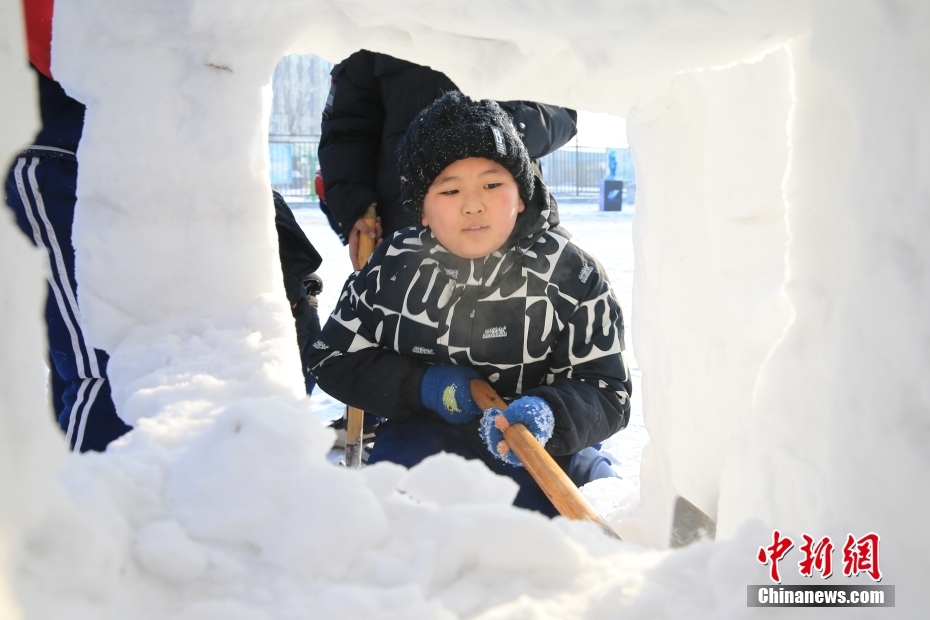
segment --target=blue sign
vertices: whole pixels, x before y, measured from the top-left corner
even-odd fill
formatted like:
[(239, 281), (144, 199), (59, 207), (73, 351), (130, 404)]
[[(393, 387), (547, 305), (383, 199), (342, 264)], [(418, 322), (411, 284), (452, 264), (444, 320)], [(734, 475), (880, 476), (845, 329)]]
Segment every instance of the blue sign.
[(293, 151), (292, 144), (288, 143), (269, 143), (270, 165), (270, 176), (272, 185), (288, 185), (292, 183), (293, 167)]

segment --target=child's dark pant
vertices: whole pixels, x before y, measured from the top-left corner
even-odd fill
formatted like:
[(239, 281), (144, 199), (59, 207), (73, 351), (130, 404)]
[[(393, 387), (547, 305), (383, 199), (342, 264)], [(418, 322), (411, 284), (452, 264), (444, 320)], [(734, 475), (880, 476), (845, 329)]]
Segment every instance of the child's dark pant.
[(92, 450), (103, 451), (109, 442), (131, 429), (117, 415), (110, 394), (110, 387), (106, 372), (108, 358), (105, 352), (93, 349), (85, 340), (78, 305), (71, 234), (76, 200), (77, 163), (73, 153), (47, 147), (36, 147), (23, 153), (14, 161), (6, 182), (7, 203), (14, 211), (18, 225), (34, 244), (45, 251), (48, 259), (48, 295), (45, 314), (48, 330), (52, 399), (58, 424), (65, 433), (72, 449), (83, 451)]

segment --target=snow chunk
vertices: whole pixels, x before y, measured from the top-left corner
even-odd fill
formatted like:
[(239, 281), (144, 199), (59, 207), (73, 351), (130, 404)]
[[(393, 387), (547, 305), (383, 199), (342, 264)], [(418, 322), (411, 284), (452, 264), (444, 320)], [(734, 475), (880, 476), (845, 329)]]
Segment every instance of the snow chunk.
[(399, 483), (399, 487), (409, 494), (423, 501), (432, 502), (441, 506), (448, 506), (468, 504), (489, 504), (510, 506), (520, 487), (511, 479), (494, 473), (478, 460), (468, 460), (458, 455), (442, 453), (429, 457), (411, 469), (405, 478)]
[(400, 465), (387, 461), (383, 461), (364, 467), (361, 471), (361, 475), (363, 480), (371, 491), (380, 499), (382, 499), (392, 494), (407, 474), (407, 469)]
[(194, 603), (172, 618), (172, 620), (270, 620), (271, 616), (262, 611), (231, 600)]
[(474, 580), (485, 581), (493, 575), (508, 575), (511, 580), (519, 575), (521, 580), (540, 583), (566, 580), (583, 566), (586, 557), (580, 545), (568, 539), (551, 520), (535, 512), (498, 507), (462, 505), (436, 512), (428, 525), (418, 560), (420, 580), (428, 593), (436, 593), (458, 581), (457, 588), (467, 587), (468, 575)]
[[(230, 545), (241, 550), (256, 550), (264, 561), (306, 576), (319, 575), (337, 578), (345, 574), (354, 558), (366, 548), (380, 544), (389, 533), (386, 517), (373, 493), (360, 483), (356, 472), (332, 466), (315, 454), (313, 429), (320, 429), (319, 423), (310, 415), (286, 410), (268, 410), (245, 401), (228, 409), (191, 446), (172, 469), (167, 486), (168, 504), (180, 523), (192, 535), (209, 543)], [(331, 536), (323, 532), (352, 531), (352, 536)]]

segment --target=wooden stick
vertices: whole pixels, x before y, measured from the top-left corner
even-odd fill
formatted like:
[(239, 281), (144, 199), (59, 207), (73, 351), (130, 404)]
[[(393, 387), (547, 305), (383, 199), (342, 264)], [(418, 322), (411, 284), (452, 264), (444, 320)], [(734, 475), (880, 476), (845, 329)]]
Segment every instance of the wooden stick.
[[(609, 524), (600, 516), (567, 475), (544, 449), (528, 429), (522, 424), (508, 425), (501, 415), (498, 421), (506, 442), (561, 515), (574, 520), (589, 520), (601, 526), (606, 533), (619, 540), (619, 537)], [(508, 406), (485, 380), (473, 379), (470, 383), (471, 394), (481, 410), (486, 410), (493, 407), (504, 411)]]
[[(345, 455), (345, 463), (347, 467), (357, 469), (361, 468), (363, 423), (364, 410), (349, 406), (347, 416)], [(366, 235), (359, 235), (358, 254), (358, 263), (360, 268), (364, 267), (375, 248), (376, 240)], [(373, 229), (376, 229), (377, 221), (376, 202), (368, 207), (362, 218), (365, 223)]]
[(364, 410), (349, 406), (348, 408), (347, 419), (345, 453), (345, 466), (356, 470), (361, 467), (362, 447), (362, 438), (364, 414)]

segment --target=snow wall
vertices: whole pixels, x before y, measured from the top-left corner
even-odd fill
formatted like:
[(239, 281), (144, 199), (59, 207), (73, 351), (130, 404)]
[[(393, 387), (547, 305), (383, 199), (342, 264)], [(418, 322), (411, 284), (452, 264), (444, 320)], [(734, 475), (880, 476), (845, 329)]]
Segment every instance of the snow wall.
[[(102, 455), (67, 456), (41, 401), (42, 365), (27, 363), (42, 341), (40, 260), (1, 217), (3, 385), (1, 411), (0, 611), (35, 617), (142, 618), (454, 617), (723, 617), (744, 615), (745, 584), (766, 582), (766, 570), (753, 557), (777, 526), (792, 537), (881, 533), (884, 582), (899, 586), (898, 611), (920, 610), (915, 594), (930, 575), (925, 565), (930, 391), (929, 173), (930, 167), (930, 6), (922, 2), (614, 2), (550, 5), (519, 1), (440, 6), (425, 2), (220, 2), (180, 0), (156, 9), (143, 2), (57, 2), (53, 70), (71, 94), (88, 104), (75, 228), (81, 307), (91, 340), (109, 352), (116, 405), (137, 430)], [(666, 555), (611, 543), (588, 526), (541, 519), (507, 508), (508, 486), (454, 459), (437, 459), (408, 473), (380, 465), (358, 474), (328, 467), (322, 457), (330, 439), (308, 413), (276, 267), (264, 137), (267, 89), (275, 62), (287, 51), (312, 51), (336, 61), (363, 46), (443, 69), (470, 95), (533, 99), (626, 116), (638, 171), (633, 344), (643, 373), (644, 408), (651, 441), (643, 457), (642, 506), (622, 524), (626, 539), (656, 548), (667, 545), (672, 499), (681, 494), (719, 520), (718, 540)], [(28, 140), (32, 94), (18, 59), (15, 0), (4, 0), (2, 67), (4, 113), (1, 151), (6, 157)]]
[[(31, 526), (45, 513), (45, 498), (55, 485), (53, 477), (65, 460), (61, 442), (56, 440), (52, 414), (45, 402), (43, 357), (36, 358), (35, 352), (46, 349), (47, 344), (41, 319), (45, 290), (42, 256), (18, 230), (10, 209), (3, 209), (0, 213), (0, 363), (0, 619), (20, 620), (22, 609), (11, 578), (24, 551), (24, 541)], [(1, 2), (0, 7), (0, 109), (0, 159), (5, 162), (33, 137), (38, 125), (37, 99), (32, 76), (24, 63), (24, 38), (21, 25), (21, 7), (19, 2)]]

